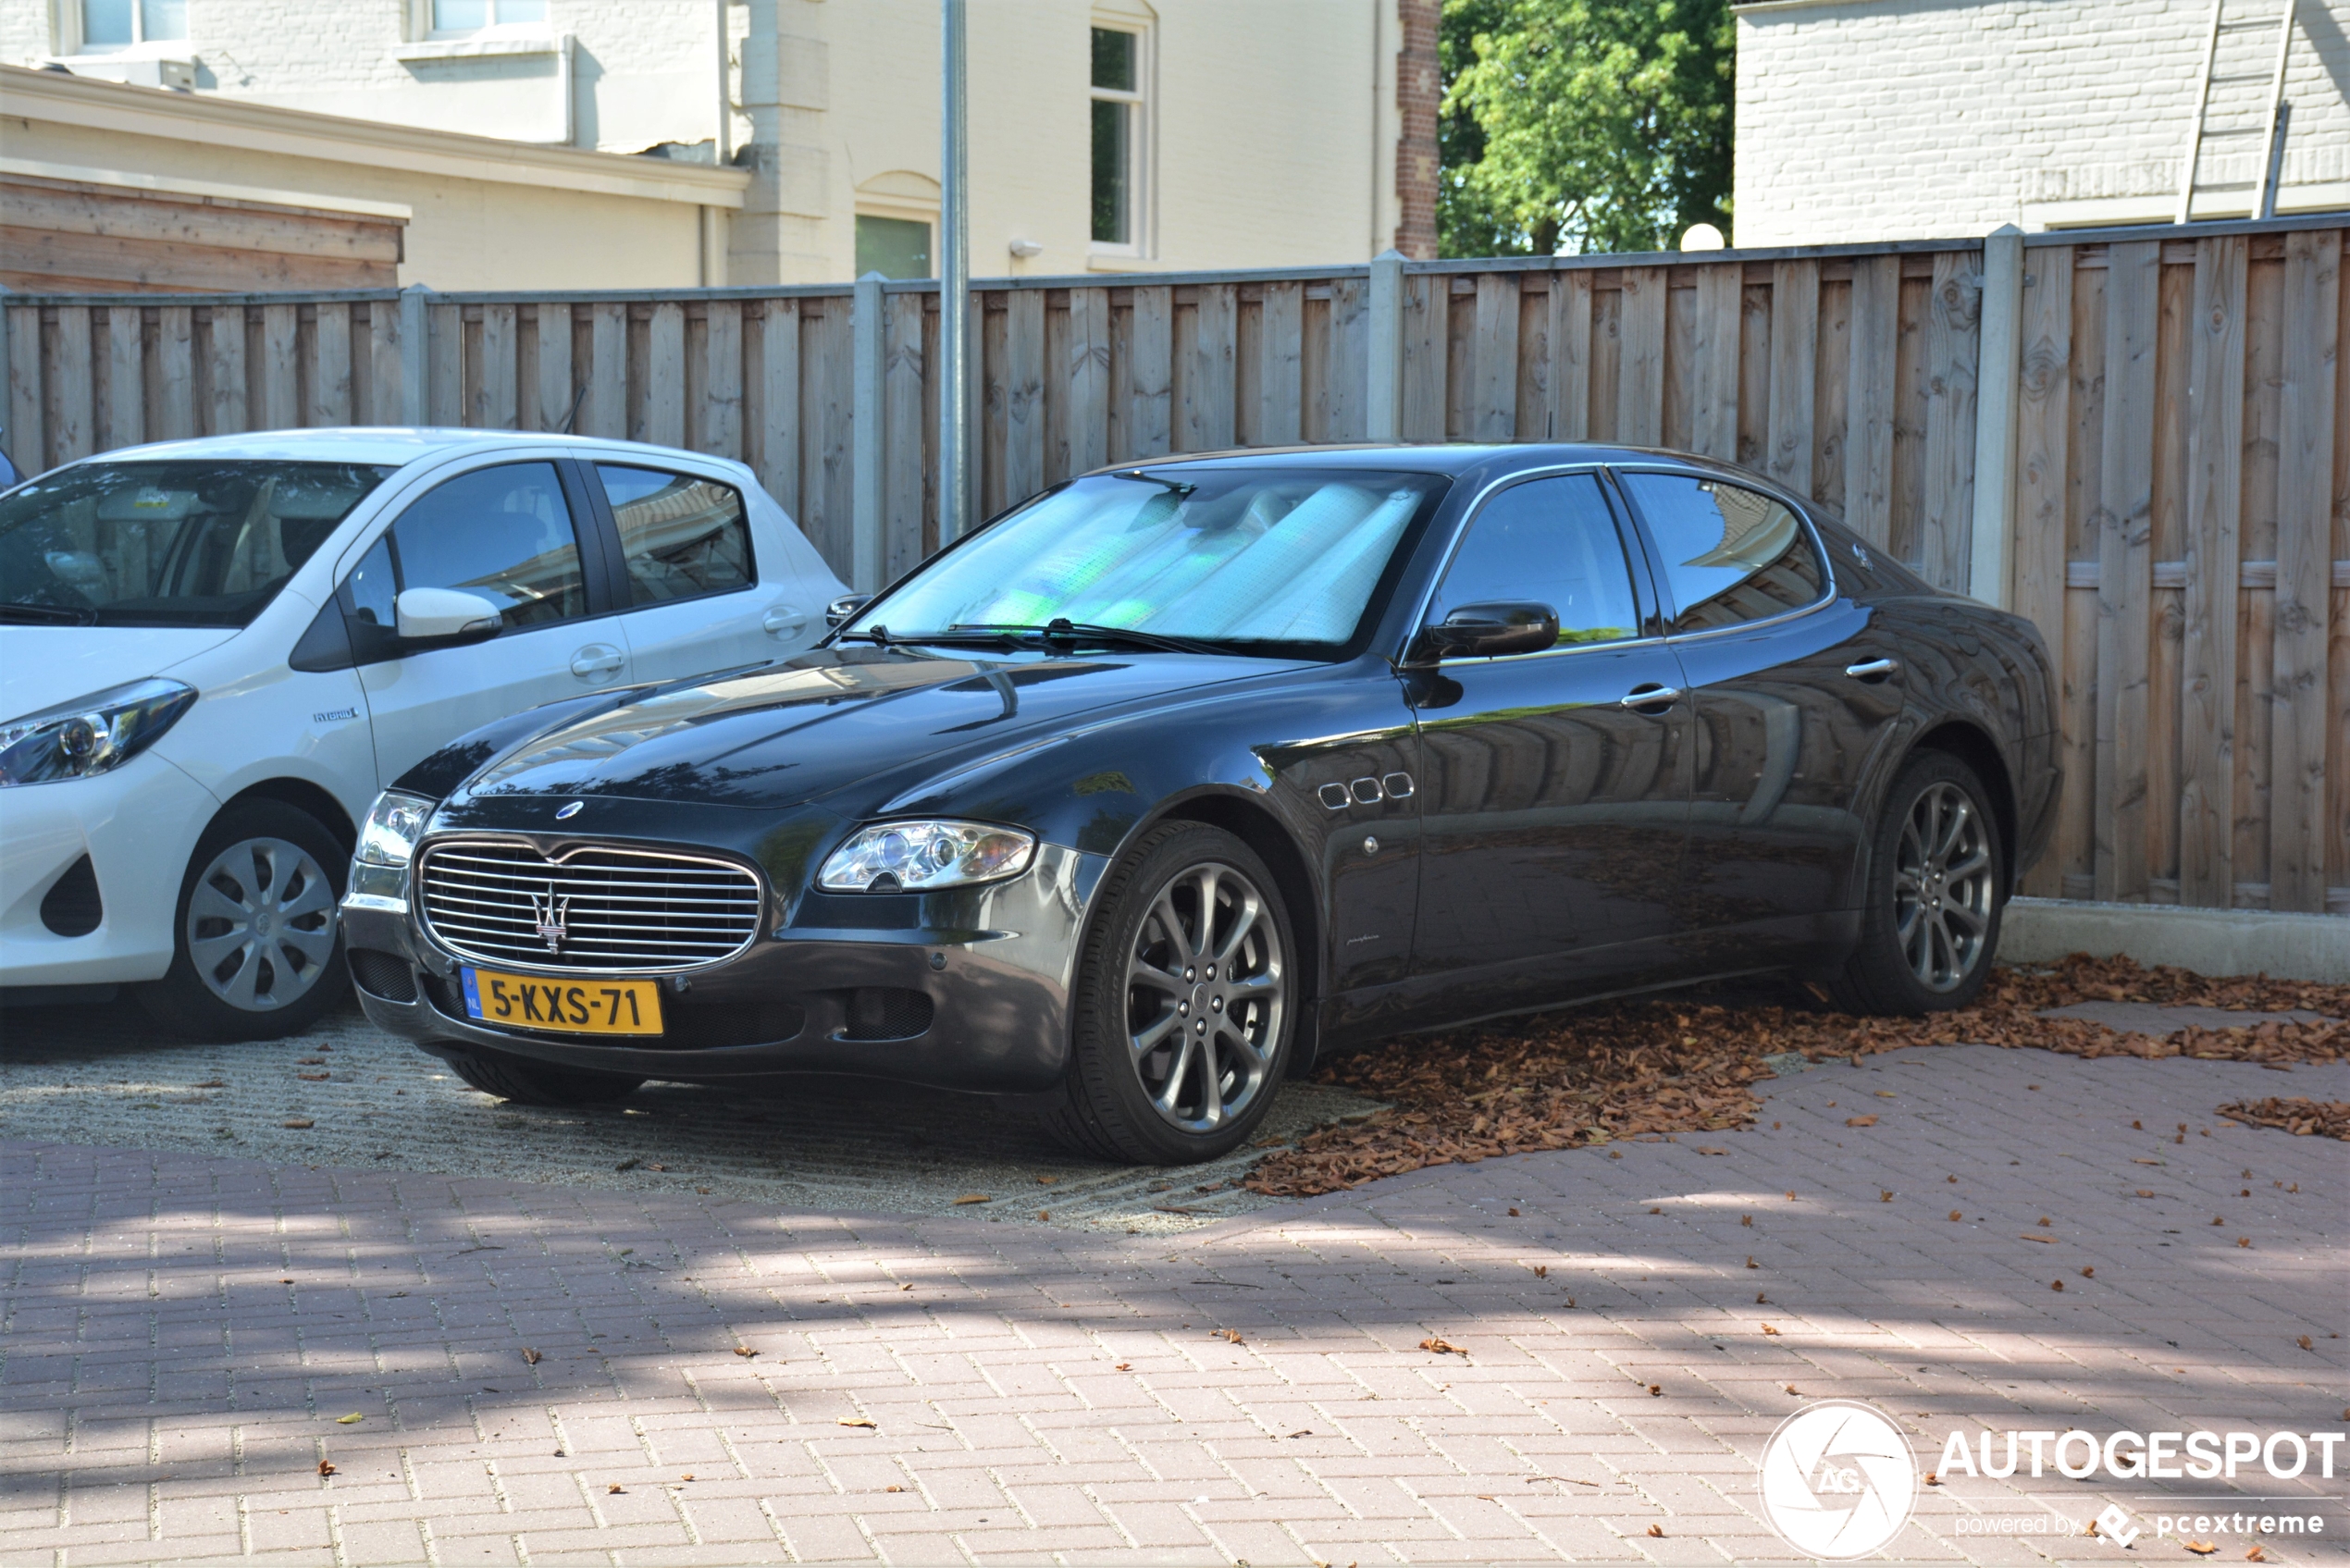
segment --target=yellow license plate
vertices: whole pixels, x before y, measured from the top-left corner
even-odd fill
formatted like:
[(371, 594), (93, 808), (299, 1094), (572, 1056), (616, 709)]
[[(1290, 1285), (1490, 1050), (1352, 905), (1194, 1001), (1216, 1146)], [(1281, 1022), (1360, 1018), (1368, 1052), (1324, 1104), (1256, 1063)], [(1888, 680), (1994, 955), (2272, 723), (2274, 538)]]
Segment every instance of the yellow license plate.
[(602, 980), (556, 981), (463, 966), (460, 972), (468, 1017), (498, 1026), (584, 1034), (661, 1035), (662, 1025), (658, 983), (649, 981)]

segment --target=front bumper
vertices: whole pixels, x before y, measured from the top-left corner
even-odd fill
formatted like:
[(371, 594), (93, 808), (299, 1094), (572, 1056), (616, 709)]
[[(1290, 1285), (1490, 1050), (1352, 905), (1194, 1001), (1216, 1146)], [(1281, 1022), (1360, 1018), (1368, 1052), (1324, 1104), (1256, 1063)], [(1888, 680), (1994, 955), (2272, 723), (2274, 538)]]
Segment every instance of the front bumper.
[[(802, 896), (792, 924), (762, 936), (739, 956), (662, 983), (666, 1034), (657, 1043), (492, 1028), (464, 1016), (456, 957), (427, 939), (402, 902), (352, 896), (341, 907), (356, 991), (369, 1019), (437, 1054), (499, 1053), (557, 1065), (674, 1080), (714, 1081), (806, 1072), (853, 1073), (950, 1089), (1021, 1093), (1049, 1089), (1064, 1071), (1069, 1045), (1070, 993), (1086, 914), (1106, 858), (1046, 844), (1027, 873), (1001, 883), (926, 895)], [(579, 970), (546, 970), (575, 982), (592, 977)]]
[[(62, 986), (143, 982), (160, 978), (171, 965), (176, 903), (193, 847), (220, 802), (181, 770), (151, 750), (97, 777), (16, 786), (0, 792), (0, 987)], [(47, 928), (40, 908), (50, 889), (86, 854), (100, 887), (101, 924), (85, 934), (64, 937)]]

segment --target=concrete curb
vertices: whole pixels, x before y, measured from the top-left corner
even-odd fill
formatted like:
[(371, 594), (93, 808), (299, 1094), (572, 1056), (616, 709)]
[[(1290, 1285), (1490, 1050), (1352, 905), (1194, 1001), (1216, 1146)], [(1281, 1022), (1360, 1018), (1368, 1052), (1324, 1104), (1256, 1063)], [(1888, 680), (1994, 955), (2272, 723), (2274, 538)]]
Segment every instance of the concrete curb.
[(2350, 920), (2336, 916), (2019, 897), (2007, 905), (1998, 957), (2004, 962), (2047, 962), (2079, 951), (2099, 957), (2126, 956), (2143, 964), (2176, 966), (2207, 975), (2253, 974), (2336, 983), (2350, 983)]

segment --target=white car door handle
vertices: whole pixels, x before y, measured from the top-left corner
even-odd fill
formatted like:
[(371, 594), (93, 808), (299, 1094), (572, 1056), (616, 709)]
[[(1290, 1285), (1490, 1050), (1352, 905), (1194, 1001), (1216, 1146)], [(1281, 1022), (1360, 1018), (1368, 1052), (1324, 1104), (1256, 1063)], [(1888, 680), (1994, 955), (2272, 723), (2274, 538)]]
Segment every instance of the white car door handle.
[(574, 674), (584, 679), (592, 679), (615, 673), (625, 666), (625, 657), (618, 648), (603, 644), (590, 644), (576, 650), (572, 657), (569, 667)]
[(763, 615), (761, 624), (764, 631), (776, 636), (788, 636), (796, 635), (805, 627), (808, 622), (808, 614), (797, 607), (787, 603), (779, 603), (770, 607)]

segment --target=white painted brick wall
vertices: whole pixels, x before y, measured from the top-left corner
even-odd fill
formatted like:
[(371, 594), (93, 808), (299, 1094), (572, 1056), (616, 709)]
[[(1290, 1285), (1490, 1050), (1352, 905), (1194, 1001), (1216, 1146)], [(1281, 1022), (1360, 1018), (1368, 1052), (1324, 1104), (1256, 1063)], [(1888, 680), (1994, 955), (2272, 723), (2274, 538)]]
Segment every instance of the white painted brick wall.
[[(1745, 9), (1738, 14), (1735, 242), (1757, 246), (1980, 234), (2003, 223), (2047, 228), (2051, 204), (2174, 194), (2193, 111), (2209, 13), (2208, 0), (1823, 0), (1816, 4)], [(2286, 189), (2350, 181), (2350, 0), (2301, 0), (2285, 88), (2294, 110), (2284, 172)], [(2206, 162), (2206, 176), (2250, 176), (2252, 156)], [(2278, 0), (2229, 0), (2230, 15), (2278, 14)], [(2273, 31), (2264, 30), (2250, 49), (2262, 73), (2273, 63)], [(2253, 102), (2265, 97), (2265, 80), (2249, 89)]]
[[(518, 95), (533, 127), (553, 124), (551, 60), (421, 63), (402, 61), (395, 52), (413, 37), (410, 0), (188, 0), (188, 50), (198, 59), (198, 91), (323, 113), (431, 125), (438, 129), (496, 135), (513, 134)], [(575, 35), (578, 145), (629, 153), (663, 141), (696, 142), (711, 137), (717, 115), (711, 0), (548, 0), (547, 26)], [(35, 66), (68, 42), (52, 32), (53, 0), (0, 0), (0, 62)], [(80, 0), (54, 0), (60, 12)], [(417, 4), (414, 14), (429, 15), (429, 4)]]

